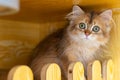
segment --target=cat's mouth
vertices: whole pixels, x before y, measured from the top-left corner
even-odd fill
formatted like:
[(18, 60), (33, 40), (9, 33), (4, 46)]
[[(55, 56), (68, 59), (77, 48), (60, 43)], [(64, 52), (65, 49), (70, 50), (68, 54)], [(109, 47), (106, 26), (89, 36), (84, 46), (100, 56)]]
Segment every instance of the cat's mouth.
[(83, 39), (88, 41), (89, 39), (90, 41), (93, 40), (90, 36), (85, 36)]
[(85, 39), (88, 39), (88, 36), (86, 36)]
[(85, 40), (89, 40), (89, 36), (85, 36), (84, 38)]
[(87, 40), (91, 40), (92, 36), (91, 38), (91, 35), (84, 35), (84, 39)]

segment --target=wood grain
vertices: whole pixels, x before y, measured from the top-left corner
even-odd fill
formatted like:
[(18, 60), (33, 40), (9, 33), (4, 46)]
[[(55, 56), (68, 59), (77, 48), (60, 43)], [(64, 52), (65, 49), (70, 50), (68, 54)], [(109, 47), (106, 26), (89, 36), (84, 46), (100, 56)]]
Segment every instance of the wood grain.
[(45, 65), (40, 73), (41, 73), (41, 80), (61, 80), (61, 70), (59, 66), (55, 63), (50, 63), (52, 64), (47, 64)]
[(48, 35), (60, 28), (64, 27), (66, 23), (64, 21), (58, 22), (49, 22), (41, 24), (26, 22), (12, 21), (4, 20), (0, 20), (0, 69), (9, 69), (16, 65), (25, 64), (27, 64), (29, 60), (32, 53), (31, 53), (32, 51), (41, 40), (42, 40)]
[(87, 73), (88, 77), (88, 80), (102, 80), (102, 73), (100, 72), (102, 72), (101, 68), (101, 64), (100, 61), (97, 60), (91, 63), (89, 63), (87, 70), (88, 75)]
[(114, 80), (116, 80), (120, 79), (120, 67), (119, 69), (120, 65), (120, 30), (119, 32), (120, 28), (120, 11), (118, 11), (114, 13), (113, 16), (115, 22), (115, 26), (112, 28), (110, 41), (109, 44), (109, 53), (111, 53), (113, 58), (115, 72), (113, 73), (115, 73), (114, 76)]
[(85, 80), (84, 71), (84, 67), (82, 63), (80, 62), (73, 62), (75, 63), (71, 63), (69, 66), (68, 71), (68, 80)]
[(103, 80), (114, 80), (114, 65), (112, 60), (106, 60), (105, 62), (104, 60), (103, 66), (102, 70), (103, 69), (102, 73), (103, 71)]

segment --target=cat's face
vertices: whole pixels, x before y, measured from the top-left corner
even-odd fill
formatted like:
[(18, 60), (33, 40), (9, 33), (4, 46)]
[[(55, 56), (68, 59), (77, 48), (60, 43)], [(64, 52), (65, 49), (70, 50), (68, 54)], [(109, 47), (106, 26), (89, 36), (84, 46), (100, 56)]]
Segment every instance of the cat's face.
[(70, 24), (68, 28), (68, 33), (72, 39), (78, 42), (82, 41), (87, 43), (103, 45), (108, 42), (109, 38), (110, 28), (111, 30), (110, 21), (112, 18), (112, 14), (111, 10), (104, 11), (104, 12), (100, 14), (88, 13), (83, 12), (80, 8), (81, 7), (75, 6), (74, 5), (73, 12), (69, 14), (68, 14), (67, 18), (70, 20)]

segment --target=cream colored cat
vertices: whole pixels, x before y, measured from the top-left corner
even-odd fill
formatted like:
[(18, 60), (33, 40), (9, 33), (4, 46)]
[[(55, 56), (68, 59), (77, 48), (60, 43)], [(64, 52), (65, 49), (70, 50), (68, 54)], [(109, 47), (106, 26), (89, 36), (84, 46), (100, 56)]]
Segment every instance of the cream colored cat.
[[(104, 53), (104, 48), (109, 40), (110, 35), (109, 35), (111, 28), (110, 21), (111, 23), (112, 17), (112, 11), (110, 10), (103, 11), (102, 13), (96, 13), (92, 12), (90, 13), (86, 13), (78, 6), (73, 6), (73, 8), (72, 12), (67, 15), (66, 17), (69, 21), (69, 25), (66, 27), (56, 32), (49, 36), (39, 44), (36, 48), (34, 53), (32, 54), (37, 54), (34, 58), (31, 64), (31, 67), (34, 73), (35, 77), (36, 80), (40, 80), (40, 73), (43, 66), (44, 65), (48, 63), (55, 63), (59, 64), (62, 70), (62, 77), (63, 79), (67, 79), (67, 71), (69, 63), (77, 61), (81, 61), (84, 65), (85, 67), (85, 71), (86, 71), (86, 67), (89, 62), (94, 60), (96, 59), (103, 60), (106, 58), (107, 54)], [(85, 72), (85, 76), (86, 74), (87, 72)]]

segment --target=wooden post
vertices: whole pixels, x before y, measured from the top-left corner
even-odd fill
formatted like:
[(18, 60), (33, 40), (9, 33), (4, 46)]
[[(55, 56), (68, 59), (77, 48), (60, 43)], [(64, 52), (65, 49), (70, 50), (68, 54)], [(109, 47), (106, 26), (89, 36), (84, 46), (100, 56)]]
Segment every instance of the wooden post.
[(82, 63), (80, 62), (75, 62), (77, 63), (72, 63), (69, 65), (68, 72), (68, 80), (85, 80), (84, 73), (84, 68)]
[(8, 76), (7, 80), (33, 80), (33, 75), (32, 71), (28, 66), (22, 65), (21, 66), (17, 66), (12, 68), (9, 73)]
[(41, 80), (61, 80), (61, 72), (60, 67), (55, 63), (51, 63), (53, 64), (46, 64), (43, 68), (41, 72)]
[(101, 74), (102, 76), (101, 71), (101, 63), (97, 60), (95, 61), (94, 62), (89, 64), (87, 70), (88, 68), (87, 72), (88, 74), (87, 73), (88, 79), (89, 80), (102, 80), (102, 78)]
[(113, 60), (106, 60), (103, 64), (103, 80), (115, 80), (113, 79), (114, 71), (114, 65), (112, 61)]

